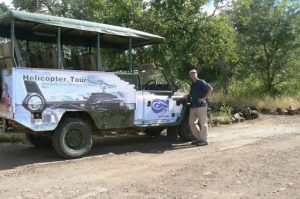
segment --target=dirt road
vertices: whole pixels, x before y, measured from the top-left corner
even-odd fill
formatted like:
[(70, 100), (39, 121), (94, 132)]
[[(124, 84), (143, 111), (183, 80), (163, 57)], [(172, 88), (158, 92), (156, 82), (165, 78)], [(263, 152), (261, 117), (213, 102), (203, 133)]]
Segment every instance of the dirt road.
[(228, 126), (218, 127), (210, 129), (210, 145), (203, 147), (193, 147), (188, 143), (172, 143), (163, 136), (156, 138), (150, 138), (146, 136), (125, 136), (114, 138), (97, 139), (96, 143), (89, 157), (76, 160), (62, 160), (50, 149), (38, 149), (28, 145), (18, 144), (0, 144), (0, 198), (126, 198), (250, 198), (300, 198), (300, 116), (264, 116), (257, 120)]

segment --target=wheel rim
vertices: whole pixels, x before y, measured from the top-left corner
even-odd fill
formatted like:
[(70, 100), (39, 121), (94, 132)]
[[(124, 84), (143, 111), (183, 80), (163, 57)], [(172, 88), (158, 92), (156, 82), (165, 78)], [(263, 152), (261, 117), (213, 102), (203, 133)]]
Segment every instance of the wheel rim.
[(84, 141), (83, 132), (78, 129), (70, 129), (66, 134), (65, 138), (65, 142), (68, 148), (69, 146), (69, 148), (74, 150), (82, 148), (83, 144), (84, 146)]

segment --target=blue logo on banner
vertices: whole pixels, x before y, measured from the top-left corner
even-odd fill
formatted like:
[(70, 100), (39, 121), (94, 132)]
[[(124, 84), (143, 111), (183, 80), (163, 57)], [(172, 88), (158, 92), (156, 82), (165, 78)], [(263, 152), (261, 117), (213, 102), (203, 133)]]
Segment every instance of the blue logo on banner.
[(152, 105), (151, 107), (153, 112), (155, 113), (159, 113), (163, 111), (167, 111), (169, 108), (169, 100), (165, 100), (155, 99), (154, 101), (153, 99)]

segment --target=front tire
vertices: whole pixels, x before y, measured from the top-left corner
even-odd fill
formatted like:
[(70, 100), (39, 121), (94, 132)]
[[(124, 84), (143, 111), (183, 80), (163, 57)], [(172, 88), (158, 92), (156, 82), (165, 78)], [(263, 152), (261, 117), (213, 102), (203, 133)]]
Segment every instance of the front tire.
[(174, 141), (178, 140), (178, 136), (179, 128), (178, 126), (170, 126), (172, 127), (168, 127), (167, 130), (167, 136), (170, 140), (174, 140)]
[(48, 147), (52, 146), (52, 141), (50, 136), (42, 135), (36, 134), (38, 135), (32, 134), (26, 134), (26, 139), (33, 145), (37, 147)]
[(67, 118), (61, 122), (55, 131), (52, 140), (55, 151), (63, 157), (66, 158), (70, 159), (79, 158), (83, 156), (89, 152), (92, 146), (92, 131), (88, 123), (83, 120), (75, 118)]
[(189, 118), (190, 117), (186, 116), (180, 125), (179, 128), (178, 134), (180, 138), (180, 140), (185, 141), (192, 141), (196, 139), (191, 130), (189, 126), (189, 121), (188, 123)]

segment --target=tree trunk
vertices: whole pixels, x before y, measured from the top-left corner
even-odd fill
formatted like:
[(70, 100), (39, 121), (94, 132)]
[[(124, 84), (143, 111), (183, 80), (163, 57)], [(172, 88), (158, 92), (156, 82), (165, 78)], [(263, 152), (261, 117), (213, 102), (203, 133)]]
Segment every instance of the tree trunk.
[(265, 84), (266, 92), (271, 94), (272, 93), (274, 88), (273, 87), (273, 82), (274, 78), (272, 73), (271, 70), (273, 59), (272, 54), (270, 54), (267, 48), (266, 44), (264, 44), (264, 51), (266, 59), (266, 73)]
[(220, 67), (222, 75), (223, 83), (223, 94), (226, 95), (228, 94), (229, 78), (228, 75), (228, 63), (226, 63), (223, 61), (220, 62)]

